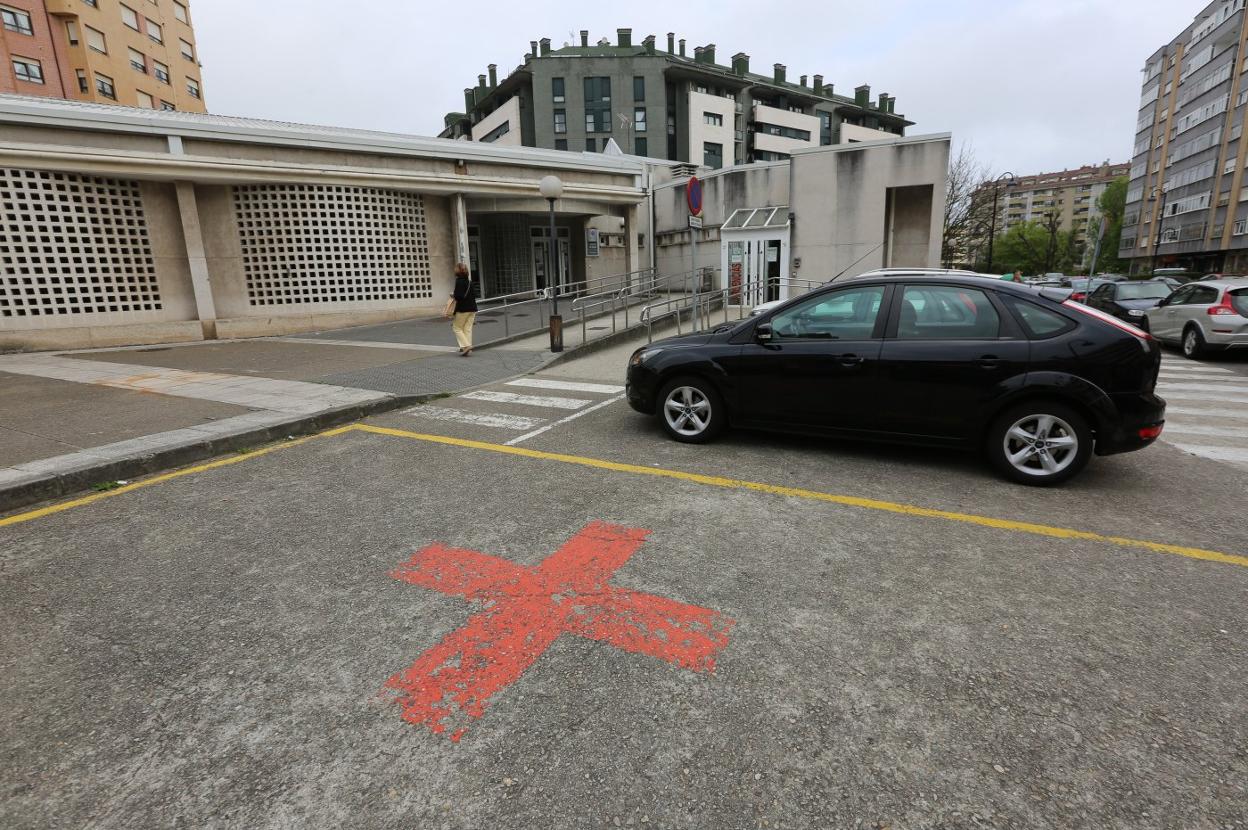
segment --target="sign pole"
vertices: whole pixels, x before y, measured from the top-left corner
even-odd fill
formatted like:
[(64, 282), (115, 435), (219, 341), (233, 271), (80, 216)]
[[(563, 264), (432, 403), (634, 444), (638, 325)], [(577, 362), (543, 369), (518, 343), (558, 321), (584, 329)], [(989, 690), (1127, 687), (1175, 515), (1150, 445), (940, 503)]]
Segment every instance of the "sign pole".
[(1087, 286), (1084, 297), (1084, 303), (1089, 304), (1092, 291), (1094, 275), (1099, 256), (1103, 238), (1106, 232), (1108, 222), (1107, 217), (1102, 216), (1098, 234), (1095, 245), (1089, 270)]
[(700, 294), (700, 286), (701, 282), (697, 262), (697, 233), (702, 227), (701, 213), (702, 209), (702, 189), (701, 182), (695, 176), (690, 178), (687, 187), (687, 201), (689, 209), (689, 220), (691, 247), (693, 286), (693, 315), (694, 331), (699, 330), (701, 325)]

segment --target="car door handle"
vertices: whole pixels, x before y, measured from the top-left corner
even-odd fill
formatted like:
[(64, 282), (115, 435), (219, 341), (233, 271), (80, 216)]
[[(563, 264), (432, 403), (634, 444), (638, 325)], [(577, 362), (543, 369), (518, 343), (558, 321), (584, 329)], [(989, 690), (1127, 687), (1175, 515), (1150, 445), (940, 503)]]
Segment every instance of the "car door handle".
[(1002, 360), (993, 355), (987, 355), (980, 358), (976, 361), (981, 368), (988, 369), (994, 369), (1000, 367), (1002, 363)]
[(861, 365), (865, 362), (865, 358), (860, 357), (854, 354), (842, 354), (837, 359), (843, 366), (850, 367)]

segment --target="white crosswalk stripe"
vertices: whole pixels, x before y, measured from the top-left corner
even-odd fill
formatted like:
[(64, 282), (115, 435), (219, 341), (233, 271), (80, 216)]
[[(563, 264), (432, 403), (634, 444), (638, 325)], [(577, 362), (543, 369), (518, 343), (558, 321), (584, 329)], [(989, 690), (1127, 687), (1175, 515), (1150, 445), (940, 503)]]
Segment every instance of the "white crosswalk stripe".
[(403, 414), (436, 420), (483, 426), (493, 428), (520, 430), (531, 430), (545, 423), (546, 419), (494, 413), (479, 413), (432, 405), (424, 405), (405, 410)]
[(506, 384), (510, 386), (562, 391), (596, 393), (614, 395), (625, 391), (622, 386), (593, 383), (575, 382), (543, 379), (539, 378), (523, 378), (511, 381)]
[(461, 397), (468, 400), (476, 400), (538, 407), (574, 410), (588, 406), (594, 401), (581, 399), (560, 397), (527, 395), (493, 390), (482, 390), (465, 394)]
[(1166, 423), (1162, 440), (1185, 452), (1248, 469), (1248, 374), (1223, 366), (1216, 366), (1177, 359), (1165, 358), (1162, 363), (1156, 392), (1167, 401)]

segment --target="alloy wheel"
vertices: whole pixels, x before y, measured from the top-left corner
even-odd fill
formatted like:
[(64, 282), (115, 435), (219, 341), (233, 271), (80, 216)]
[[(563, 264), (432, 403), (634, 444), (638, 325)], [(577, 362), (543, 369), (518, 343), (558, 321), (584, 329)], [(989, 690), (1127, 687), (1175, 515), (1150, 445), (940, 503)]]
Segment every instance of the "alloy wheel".
[(671, 390), (664, 401), (663, 412), (668, 425), (674, 432), (687, 437), (693, 437), (702, 434), (711, 422), (712, 412), (710, 400), (701, 390), (692, 386), (678, 386)]
[(1005, 456), (1011, 466), (1028, 476), (1045, 477), (1061, 473), (1073, 463), (1078, 455), (1079, 439), (1075, 430), (1063, 419), (1048, 414), (1032, 414), (1018, 420), (1005, 432), (1004, 443)]

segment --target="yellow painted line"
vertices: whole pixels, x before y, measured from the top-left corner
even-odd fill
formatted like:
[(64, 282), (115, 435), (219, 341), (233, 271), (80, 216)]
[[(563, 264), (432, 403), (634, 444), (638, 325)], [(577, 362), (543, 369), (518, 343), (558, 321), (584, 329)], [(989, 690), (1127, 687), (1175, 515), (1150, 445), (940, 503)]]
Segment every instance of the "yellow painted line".
[(0, 527), (4, 527), (19, 524), (106, 499), (111, 498), (178, 478), (239, 463), (304, 443), (315, 438), (332, 436), (351, 431), (352, 425), (336, 428), (295, 440), (289, 441), (237, 455), (159, 475), (109, 490), (7, 517), (0, 517)]
[(648, 467), (587, 457), (547, 452), (524, 448), (355, 423), (346, 429), (452, 446), (468, 448), (619, 472), (678, 480), (722, 488), (751, 491), (918, 517), (940, 519), (1008, 531), (1061, 539), (1092, 541), (1244, 567), (1248, 567), (1248, 556), (1239, 555), (1191, 547), (1102, 534), (1061, 527), (941, 510), (866, 498), (826, 493), (811, 490), (660, 468)]

